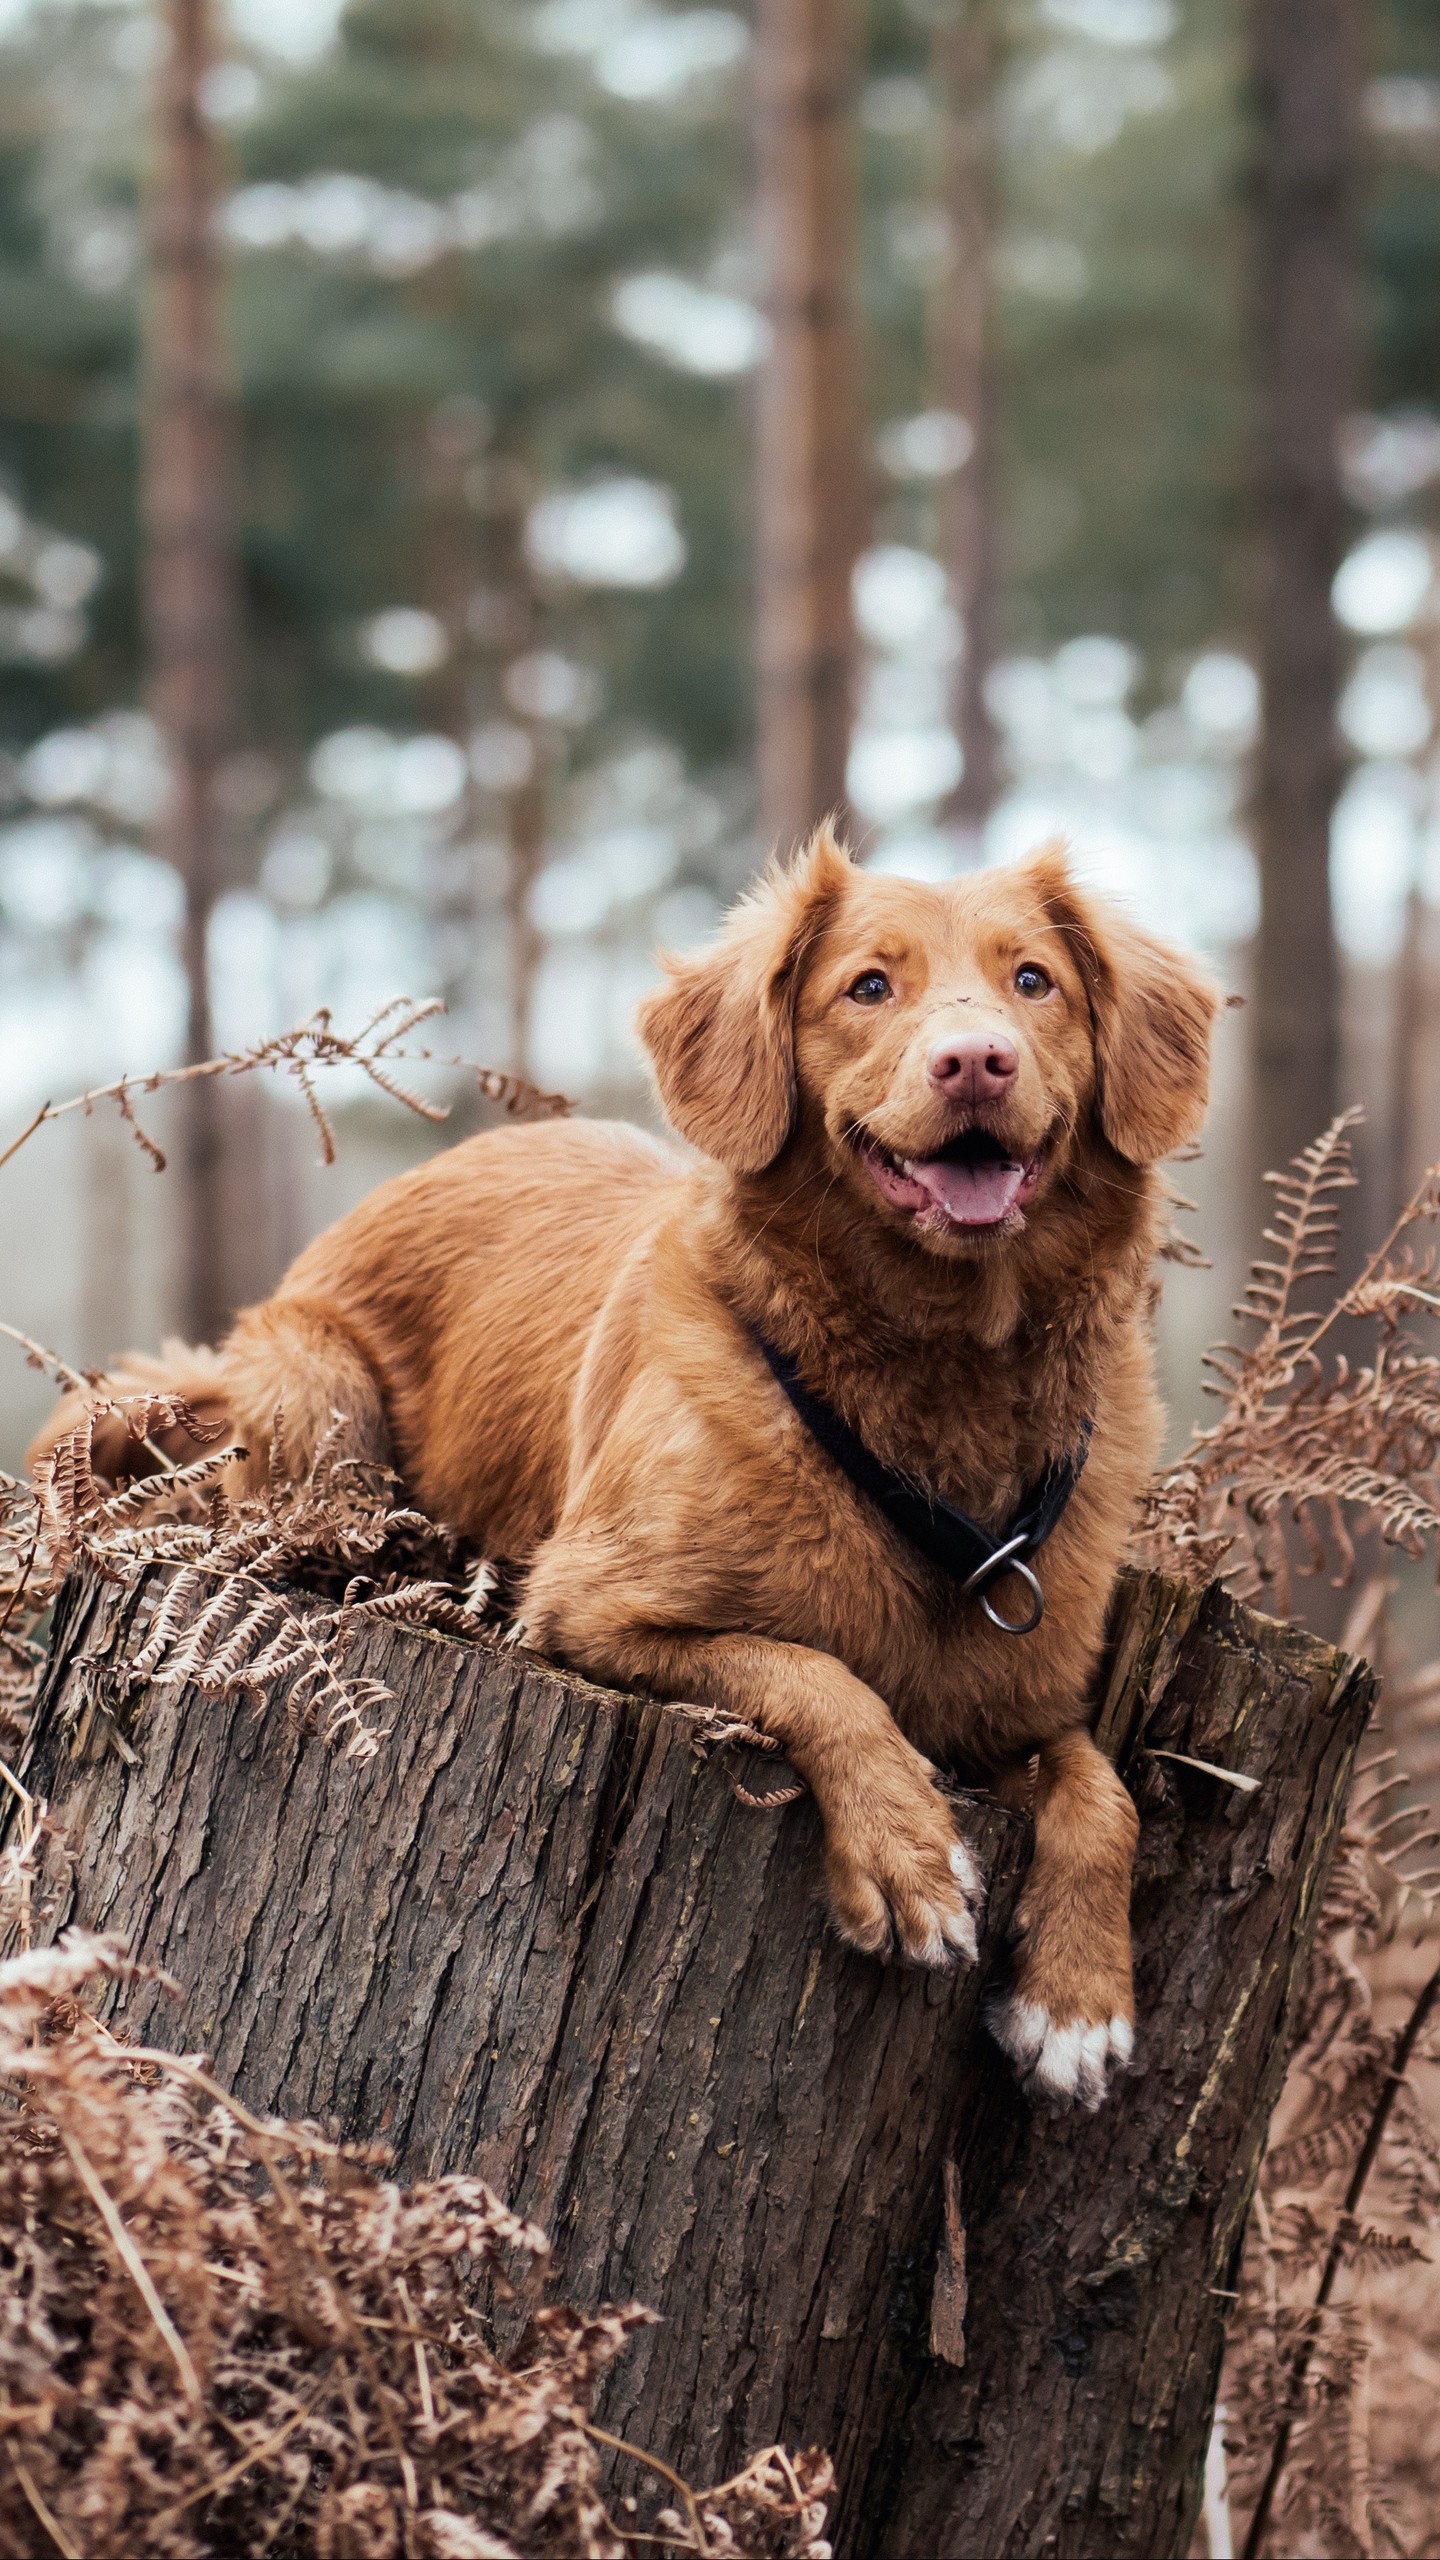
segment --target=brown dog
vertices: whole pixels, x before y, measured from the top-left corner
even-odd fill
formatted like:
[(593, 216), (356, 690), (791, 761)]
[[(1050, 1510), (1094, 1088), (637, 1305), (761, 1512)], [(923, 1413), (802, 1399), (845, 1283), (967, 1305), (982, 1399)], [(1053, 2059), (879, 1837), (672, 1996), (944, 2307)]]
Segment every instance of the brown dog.
[[(1131, 2049), (1130, 1875), (1136, 1823), (1128, 1796), (1087, 1732), (1086, 1705), (1112, 1585), (1159, 1432), (1146, 1316), (1162, 1195), (1154, 1164), (1196, 1132), (1205, 1108), (1213, 992), (1185, 961), (1074, 887), (1060, 851), (937, 887), (863, 874), (825, 833), (738, 906), (713, 949), (675, 964), (639, 1017), (667, 1114), (700, 1162), (620, 1125), (520, 1126), (475, 1138), (388, 1184), (301, 1254), (272, 1300), (241, 1315), (222, 1358), (229, 1414), (259, 1468), (279, 1405), (289, 1463), (301, 1467), (338, 1411), (359, 1449), (392, 1458), (418, 1503), (523, 1570), (521, 1618), (529, 1642), (598, 1679), (716, 1705), (773, 1733), (819, 1800), (836, 1925), (860, 1948), (938, 1966), (975, 1953), (976, 1876), (932, 1780), (937, 1761), (1026, 1801), (1034, 1755), (1035, 1856), (1022, 1900), (1016, 1986), (991, 2021), (1034, 2090), (1093, 2106)], [(1092, 1440), (1074, 1495), (1035, 1560), (1046, 1609), (1033, 1633), (1005, 1633), (847, 1478), (776, 1381), (762, 1339), (882, 1465), (999, 1532), (1035, 1481)], [(1017, 1619), (1026, 1600), (1013, 1575), (992, 1585), (994, 1606)]]

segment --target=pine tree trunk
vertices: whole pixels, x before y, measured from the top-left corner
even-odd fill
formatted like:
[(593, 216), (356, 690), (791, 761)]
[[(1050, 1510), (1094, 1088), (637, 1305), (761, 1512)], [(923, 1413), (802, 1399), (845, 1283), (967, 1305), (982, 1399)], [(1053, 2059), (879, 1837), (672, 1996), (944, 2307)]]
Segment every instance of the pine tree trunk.
[(1264, 716), (1254, 792), (1254, 823), (1263, 882), (1254, 1025), (1260, 1166), (1284, 1164), (1328, 1122), (1338, 1102), (1339, 992), (1329, 884), (1330, 824), (1343, 770), (1336, 719), (1344, 653), (1329, 595), (1343, 546), (1344, 509), (1338, 470), (1339, 430), (1354, 394), (1357, 264), (1355, 216), (1360, 32), (1355, 0), (1249, 0), (1256, 117), (1253, 186), (1259, 424), (1258, 639)]
[(538, 493), (538, 482), (519, 435), (503, 427), (484, 466), (483, 557), (486, 579), (481, 641), (493, 656), (497, 722), (514, 764), (492, 784), (502, 803), (506, 855), (505, 896), (508, 958), (509, 1068), (520, 1077), (533, 1078), (536, 998), (545, 942), (534, 921), (531, 902), (547, 849), (549, 789), (544, 725), (504, 694), (505, 669), (539, 646), (541, 625), (535, 574), (524, 547), (527, 516)]
[(999, 643), (999, 492), (996, 365), (991, 280), (998, 182), (995, 118), (996, 52), (993, 0), (967, 0), (961, 14), (937, 29), (932, 60), (944, 119), (942, 189), (950, 236), (950, 256), (933, 323), (935, 389), (942, 407), (964, 419), (973, 440), (967, 461), (940, 484), (940, 552), (963, 627), (963, 647), (955, 679), (955, 720), (963, 757), (962, 777), (943, 814), (969, 835), (978, 853), (979, 833), (1000, 792), (998, 739), (983, 689)]
[[(845, 2560), (990, 2560), (1041, 2553), (1182, 2554), (1194, 2513), (1233, 2269), (1323, 1873), (1373, 1683), (1366, 1669), (1234, 1606), (1153, 1580), (1126, 1587), (1101, 1731), (1129, 1764), (1145, 1816), (1146, 1869), (1138, 1900), (1142, 2068), (1098, 2119), (1057, 2122), (1027, 2112), (977, 2025), (981, 1980), (1000, 1954), (1029, 1835), (1023, 1820), (980, 1797), (956, 1796), (956, 1819), (991, 1880), (981, 1969), (947, 1977), (885, 1968), (840, 1947), (823, 1922), (814, 1807), (755, 1812), (735, 1800), (729, 1751), (699, 1757), (682, 1715), (598, 1690), (511, 1650), (372, 1626), (355, 1641), (345, 1668), (385, 1678), (396, 1701), (379, 1755), (361, 1765), (288, 1721), (283, 1704), (124, 1684), (162, 1580), (153, 1570), (131, 1586), (71, 1586), (25, 1769), (77, 1853), (67, 1916), (121, 1931), (180, 1986), (125, 1994), (127, 2023), (144, 2038), (211, 2053), (219, 2076), (255, 2104), (389, 2140), (408, 2172), (472, 2169), (552, 2232), (556, 2289), (582, 2305), (637, 2295), (662, 2311), (605, 2385), (598, 2422), (700, 2481), (720, 2477), (766, 2441), (827, 2444), (840, 2480), (835, 2546)], [(1154, 1753), (1160, 1742), (1259, 1778), (1251, 1795)], [(777, 1785), (771, 1763), (744, 1772), (753, 1790)]]
[(760, 0), (756, 15), (755, 102), (759, 207), (771, 341), (759, 384), (756, 421), (755, 536), (759, 780), (762, 830), (784, 849), (806, 835), (827, 812), (844, 813), (854, 654), (851, 578), (861, 539), (863, 478), (854, 283), (858, 232), (851, 126), (858, 34), (854, 0)]
[[(210, 0), (167, 0), (154, 117), (154, 163), (147, 218), (148, 260), (143, 428), (146, 611), (150, 699), (169, 752), (170, 794), (162, 831), (163, 850), (184, 881), (183, 960), (187, 990), (186, 1057), (191, 1064), (214, 1056), (207, 950), (209, 923), (220, 885), (216, 769), (231, 733), (234, 600), (229, 508), (230, 422), (222, 343), (218, 214), (220, 178), (217, 144), (202, 104), (205, 76), (216, 60)], [(217, 1241), (223, 1231), (221, 1124), (215, 1084), (204, 1080), (182, 1089), (184, 1194), (179, 1297), (181, 1326), (196, 1340), (217, 1340), (231, 1316)]]

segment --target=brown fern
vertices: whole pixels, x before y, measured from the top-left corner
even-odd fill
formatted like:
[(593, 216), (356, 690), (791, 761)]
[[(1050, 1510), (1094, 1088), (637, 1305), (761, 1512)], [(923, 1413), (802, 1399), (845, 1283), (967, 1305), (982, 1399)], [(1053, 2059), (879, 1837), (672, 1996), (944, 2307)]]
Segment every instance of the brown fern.
[[(1350, 1137), (1361, 1115), (1345, 1112), (1283, 1175), (1269, 1175), (1277, 1199), (1265, 1240), (1275, 1250), (1256, 1260), (1236, 1315), (1255, 1332), (1246, 1344), (1221, 1344), (1207, 1356), (1207, 1392), (1220, 1399), (1221, 1414), (1152, 1485), (1135, 1546), (1137, 1560), (1199, 1580), (1221, 1573), (1240, 1594), (1289, 1615), (1294, 1569), (1348, 1583), (1354, 1574), (1357, 1534), (1368, 1529), (1414, 1558), (1440, 1548), (1440, 1361), (1399, 1329), (1406, 1318), (1431, 1319), (1440, 1309), (1435, 1253), (1417, 1254), (1409, 1231), (1440, 1214), (1440, 1167), (1431, 1169), (1358, 1277), (1319, 1305), (1308, 1303), (1315, 1281), (1334, 1278), (1340, 1196), (1354, 1185)], [(1363, 1322), (1375, 1328), (1374, 1359), (1358, 1368), (1330, 1342), (1340, 1324)]]
[(0, 1170), (43, 1126), (78, 1112), (90, 1116), (98, 1106), (110, 1101), (157, 1172), (166, 1170), (166, 1156), (135, 1115), (134, 1100), (171, 1086), (239, 1077), (265, 1071), (287, 1077), (299, 1086), (319, 1137), (325, 1163), (335, 1161), (335, 1137), (314, 1081), (316, 1071), (345, 1066), (361, 1071), (372, 1085), (421, 1118), (439, 1124), (449, 1117), (448, 1109), (417, 1093), (401, 1076), (406, 1065), (426, 1064), (473, 1076), (482, 1095), (513, 1115), (556, 1116), (574, 1108), (565, 1096), (544, 1091), (522, 1077), (459, 1057), (438, 1055), (427, 1046), (405, 1046), (417, 1028), (445, 1010), (442, 999), (395, 998), (351, 1036), (336, 1031), (330, 1011), (322, 1007), (306, 1023), (268, 1039), (203, 1062), (121, 1078), (61, 1101), (44, 1103), (0, 1155)]

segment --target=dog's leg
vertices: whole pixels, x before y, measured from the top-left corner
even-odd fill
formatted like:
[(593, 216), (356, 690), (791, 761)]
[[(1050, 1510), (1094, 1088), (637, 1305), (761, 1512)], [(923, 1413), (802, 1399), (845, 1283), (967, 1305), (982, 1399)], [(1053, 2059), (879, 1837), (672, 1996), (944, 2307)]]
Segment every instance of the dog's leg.
[(988, 2012), (992, 2033), (1015, 2060), (1027, 2093), (1094, 2109), (1104, 2098), (1110, 2067), (1128, 2062), (1134, 2041), (1129, 1900), (1138, 1818), (1124, 1786), (1085, 1728), (1075, 1727), (1041, 1747), (1034, 1793), (1035, 1849), (1015, 1919), (1018, 1942), (1015, 1988)]
[(881, 1698), (830, 1655), (798, 1645), (738, 1635), (703, 1636), (640, 1628), (582, 1628), (573, 1592), (565, 1596), (566, 1562), (550, 1553), (525, 1594), (522, 1613), (529, 1638), (594, 1677), (623, 1685), (638, 1682), (663, 1697), (706, 1703), (773, 1734), (815, 1795), (824, 1824), (826, 1864), (832, 1913), (841, 1934), (867, 1953), (884, 1955), (897, 1950), (914, 1962), (940, 1967), (977, 1956), (976, 1917), (984, 1892), (971, 1852), (956, 1836), (929, 1762), (906, 1741)]

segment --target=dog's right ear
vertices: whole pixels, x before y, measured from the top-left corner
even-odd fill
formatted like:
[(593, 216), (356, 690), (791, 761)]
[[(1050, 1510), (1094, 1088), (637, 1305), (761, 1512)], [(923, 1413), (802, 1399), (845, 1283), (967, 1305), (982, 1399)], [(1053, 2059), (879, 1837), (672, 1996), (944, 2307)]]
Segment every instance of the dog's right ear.
[(774, 1161), (789, 1135), (795, 1107), (794, 1006), (800, 964), (829, 910), (853, 873), (851, 859), (828, 829), (822, 828), (788, 866), (774, 865), (759, 886), (732, 910), (715, 945), (691, 958), (662, 957), (668, 981), (641, 1002), (636, 1019), (669, 1121), (683, 1138), (736, 1173), (755, 1173)]

